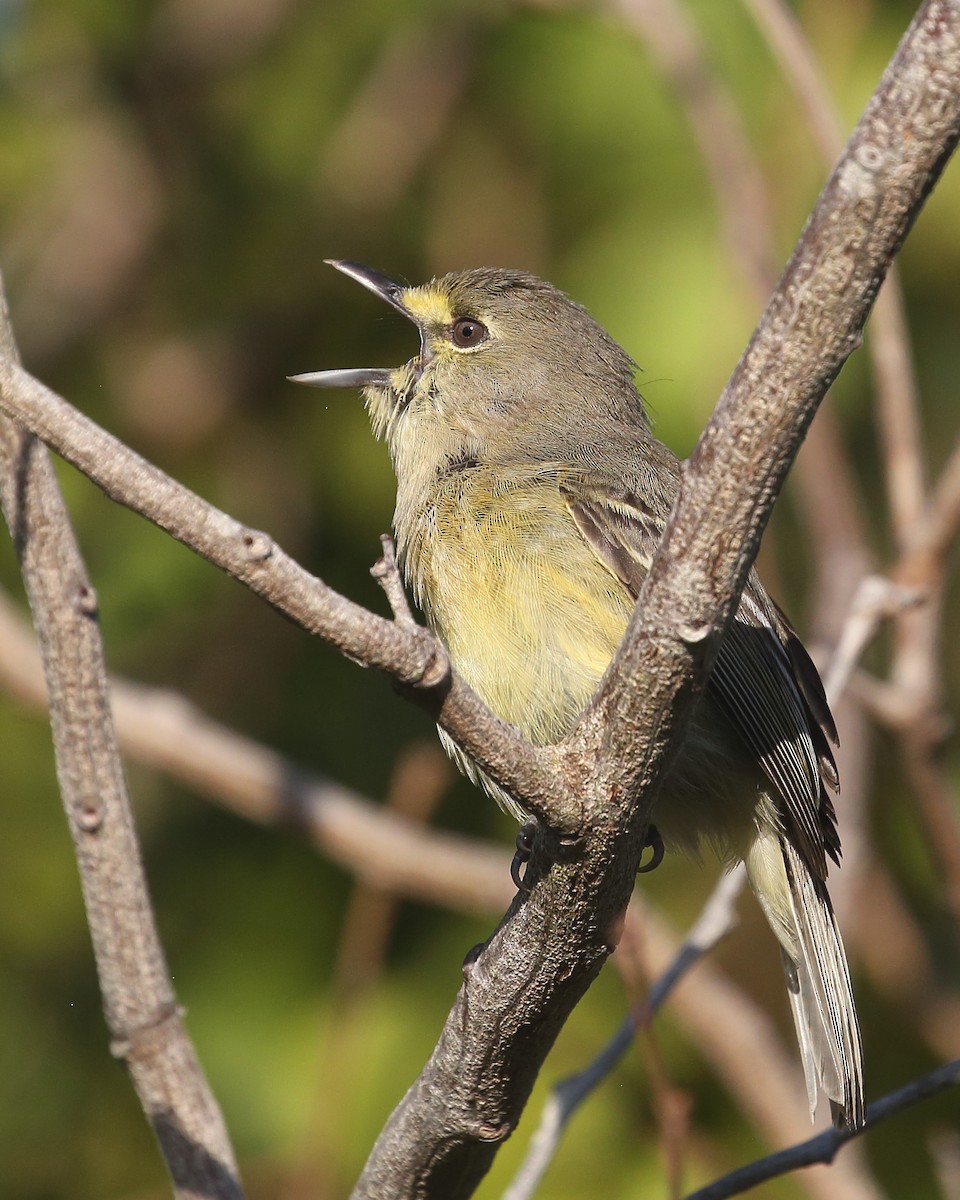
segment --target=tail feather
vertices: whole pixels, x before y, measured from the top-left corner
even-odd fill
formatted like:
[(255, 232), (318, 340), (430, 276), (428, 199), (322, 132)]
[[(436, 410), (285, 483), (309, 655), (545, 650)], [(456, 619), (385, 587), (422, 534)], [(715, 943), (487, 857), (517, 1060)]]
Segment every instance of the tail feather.
[(811, 1112), (815, 1109), (820, 1088), (830, 1100), (834, 1123), (841, 1127), (858, 1128), (864, 1120), (861, 1038), (844, 949), (825, 885), (814, 877), (796, 849), (782, 836), (770, 834), (758, 837), (747, 859), (751, 882), (781, 946), (789, 997), (798, 1037)]

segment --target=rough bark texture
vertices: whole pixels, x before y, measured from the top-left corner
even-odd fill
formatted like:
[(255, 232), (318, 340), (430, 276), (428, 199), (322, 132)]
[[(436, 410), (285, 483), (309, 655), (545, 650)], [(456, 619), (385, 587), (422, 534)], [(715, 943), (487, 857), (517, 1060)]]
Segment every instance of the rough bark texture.
[[(934, 2), (921, 7), (830, 178), (782, 278), (686, 469), (680, 498), (617, 658), (577, 730), (559, 753), (573, 807), (583, 806), (589, 830), (580, 863), (555, 869), (525, 902), (516, 903), (480, 960), (486, 978), (508, 978), (516, 983), (472, 1002), (473, 977), (468, 976), (437, 1049), (381, 1135), (355, 1192), (356, 1197), (467, 1197), (492, 1157), (494, 1145), (513, 1129), (536, 1072), (565, 1016), (596, 974), (628, 897), (657, 784), (683, 736), (684, 719), (707, 669), (719, 633), (732, 616), (770, 510), (819, 401), (861, 338), (861, 331), (885, 272), (960, 136), (960, 3)], [(469, 1096), (497, 1101), (484, 1109), (483, 1136), (466, 1120), (451, 1128)], [(531, 1026), (516, 1027), (513, 1016), (528, 1009), (514, 1000), (541, 997), (548, 1002)], [(499, 1063), (512, 1064), (510, 1082), (499, 1081)], [(483, 1079), (475, 1079), (464, 1063), (483, 1063)], [(550, 988), (537, 981), (552, 970), (558, 985)], [(463, 1015), (474, 1014), (467, 1037)]]

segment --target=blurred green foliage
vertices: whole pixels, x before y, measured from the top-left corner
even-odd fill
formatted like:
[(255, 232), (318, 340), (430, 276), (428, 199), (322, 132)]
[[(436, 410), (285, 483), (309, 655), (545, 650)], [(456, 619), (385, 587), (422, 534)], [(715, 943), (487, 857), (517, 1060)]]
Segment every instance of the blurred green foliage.
[[(32, 1), (0, 6), (0, 255), (24, 361), (34, 374), (201, 495), (272, 536), (335, 587), (382, 612), (385, 604), (367, 573), (391, 516), (392, 476), (356, 396), (309, 393), (286, 383), (287, 374), (324, 367), (399, 363), (415, 350), (411, 327), (321, 263), (324, 257), (354, 258), (411, 280), (478, 263), (533, 269), (580, 299), (636, 357), (661, 436), (683, 455), (693, 444), (759, 313), (719, 226), (716, 203), (681, 106), (643, 42), (604, 8), (373, 0), (310, 5), (271, 0)], [(458, 986), (461, 956), (494, 922), (403, 904), (376, 987), (338, 1004), (335, 967), (352, 881), (287, 832), (253, 827), (133, 764), (130, 770), (157, 916), (191, 1031), (228, 1119), (251, 1197), (345, 1196), (386, 1116), (423, 1063)], [(48, 733), (42, 719), (0, 696), (5, 826), (0, 859), (0, 1192), (21, 1200), (168, 1195), (163, 1169), (122, 1069), (109, 1055), (72, 856), (56, 796)], [(432, 730), (382, 679), (337, 657), (65, 467), (62, 480), (98, 593), (111, 669), (181, 691), (219, 720), (372, 797), (383, 798), (402, 747)], [(770, 190), (779, 255), (785, 258), (825, 175), (796, 100), (739, 2), (680, 0), (739, 107)], [(953, 166), (930, 202), (902, 259), (933, 472), (957, 434), (960, 172)], [(578, 1117), (540, 1193), (544, 1200), (665, 1195), (644, 1050), (631, 1057)], [(854, 122), (915, 8), (908, 0), (805, 0), (796, 6), (848, 129)], [(689, 1185), (765, 1150), (667, 1011), (659, 1026), (664, 1070), (691, 1097), (696, 1133), (688, 1150)], [(876, 787), (876, 838), (942, 954), (944, 982), (959, 987), (956, 945), (891, 756)], [(520, 1157), (549, 1082), (584, 1063), (617, 1024), (629, 997), (609, 969), (565, 1029), (523, 1124), (478, 1194), (497, 1196)], [(889, 1196), (935, 1197), (927, 1140), (956, 1112), (955, 1097), (922, 1108), (865, 1150)], [(869, 375), (859, 355), (832, 398), (872, 512), (876, 552), (887, 552)], [(931, 1065), (916, 1032), (889, 1033), (902, 1016), (861, 985), (871, 1095)], [(807, 556), (788, 490), (774, 523), (768, 562), (790, 611), (805, 612)], [(788, 1026), (772, 945), (755, 965), (751, 935), (734, 937), (718, 956)], [(714, 872), (673, 862), (643, 884), (681, 925), (694, 916)], [(462, 782), (444, 799), (439, 822), (510, 844), (511, 824)], [(10, 544), (0, 555), (0, 581), (20, 595)], [(947, 688), (958, 691), (957, 639), (947, 639)], [(801, 1195), (790, 1180), (768, 1187), (765, 1196)]]

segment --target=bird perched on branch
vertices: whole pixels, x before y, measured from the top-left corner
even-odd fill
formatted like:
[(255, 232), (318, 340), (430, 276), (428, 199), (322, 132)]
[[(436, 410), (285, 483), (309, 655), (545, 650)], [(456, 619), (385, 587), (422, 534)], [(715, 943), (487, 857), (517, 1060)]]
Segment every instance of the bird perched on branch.
[[(410, 288), (358, 263), (332, 262), (410, 319), (420, 331), (420, 352), (402, 367), (323, 371), (292, 378), (319, 387), (362, 387), (375, 434), (387, 442), (397, 476), (396, 536), (405, 578), (457, 671), (495, 713), (519, 728), (536, 746), (559, 742), (573, 727), (619, 645), (679, 488), (679, 460), (655, 438), (634, 379), (636, 364), (586, 312), (549, 284), (523, 272), (471, 269)], [(828, 859), (839, 862), (840, 844), (829, 790), (837, 789), (836, 731), (817, 670), (791, 626), (752, 571), (690, 723), (681, 754), (664, 781), (653, 817), (665, 845), (695, 852), (706, 842), (729, 864), (743, 860), (754, 891), (780, 945), (812, 1114), (822, 1087), (839, 1126), (863, 1124), (861, 1041), (845, 955), (826, 886)], [(445, 745), (464, 770), (522, 820), (523, 812), (441, 732)]]

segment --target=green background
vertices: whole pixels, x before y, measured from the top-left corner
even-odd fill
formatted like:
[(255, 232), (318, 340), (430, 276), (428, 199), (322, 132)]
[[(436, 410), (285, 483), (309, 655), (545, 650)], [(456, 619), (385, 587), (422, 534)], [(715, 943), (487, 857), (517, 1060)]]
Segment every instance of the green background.
[[(720, 226), (716, 201), (686, 118), (656, 59), (614, 8), (368, 0), (359, 2), (38, 0), (0, 6), (0, 262), (26, 367), (153, 462), (241, 520), (266, 531), (306, 566), (359, 602), (386, 611), (368, 571), (391, 519), (393, 477), (355, 393), (313, 393), (286, 383), (287, 374), (336, 366), (397, 365), (417, 349), (413, 329), (321, 260), (350, 257), (410, 281), (481, 263), (525, 268), (549, 278), (588, 307), (642, 365), (641, 383), (661, 435), (680, 455), (689, 452), (760, 312)], [(345, 978), (342, 939), (354, 881), (288, 831), (256, 827), (131, 761), (129, 773), (156, 912), (180, 999), (234, 1139), (250, 1198), (346, 1196), (383, 1121), (428, 1054), (460, 981), (460, 958), (496, 921), (404, 902), (370, 983)], [(166, 1196), (164, 1169), (121, 1066), (110, 1057), (71, 849), (57, 798), (48, 732), (41, 718), (0, 693), (4, 832), (0, 842), (0, 1193), (28, 1200)], [(379, 801), (407, 745), (433, 738), (429, 722), (388, 686), (279, 618), (245, 591), (64, 467), (60, 475), (98, 595), (110, 669), (144, 682), (177, 689), (216, 719)], [(779, 263), (784, 261), (826, 175), (797, 102), (743, 6), (730, 0), (681, 3), (740, 112), (768, 188)], [(902, 262), (931, 474), (945, 461), (959, 424), (960, 173), (954, 163), (913, 231)], [(539, 1194), (545, 1200), (668, 1195), (653, 1119), (648, 1048), (642, 1042), (578, 1116)], [(879, 734), (870, 816), (877, 845), (923, 932), (948, 995), (960, 988), (956, 937), (887, 735)], [(857, 118), (914, 10), (910, 2), (810, 0), (796, 7), (847, 131)], [(668, 1010), (657, 1025), (661, 1068), (692, 1105), (684, 1181), (691, 1187), (768, 1149)], [(619, 1022), (631, 993), (609, 967), (564, 1031), (526, 1117), (478, 1195), (497, 1197), (521, 1156), (548, 1083), (588, 1060)], [(889, 1196), (937, 1197), (930, 1139), (959, 1124), (956, 1093), (915, 1110), (864, 1142), (869, 1164)], [(879, 564), (890, 561), (869, 371), (863, 353), (849, 364), (830, 399), (852, 459)], [(857, 975), (872, 1097), (935, 1063), (911, 1020)], [(748, 903), (741, 926), (716, 957), (768, 1010), (793, 1046), (775, 953)], [(764, 573), (802, 630), (810, 605), (807, 548), (789, 486), (765, 544)], [(671, 861), (641, 885), (681, 929), (694, 917), (716, 869)], [(463, 781), (446, 789), (435, 822), (511, 846), (513, 825)], [(958, 687), (955, 596), (949, 596), (944, 668), (949, 693)], [(0, 548), (0, 580), (21, 597), (10, 542)], [(764, 1196), (806, 1195), (794, 1180), (763, 1191)]]

